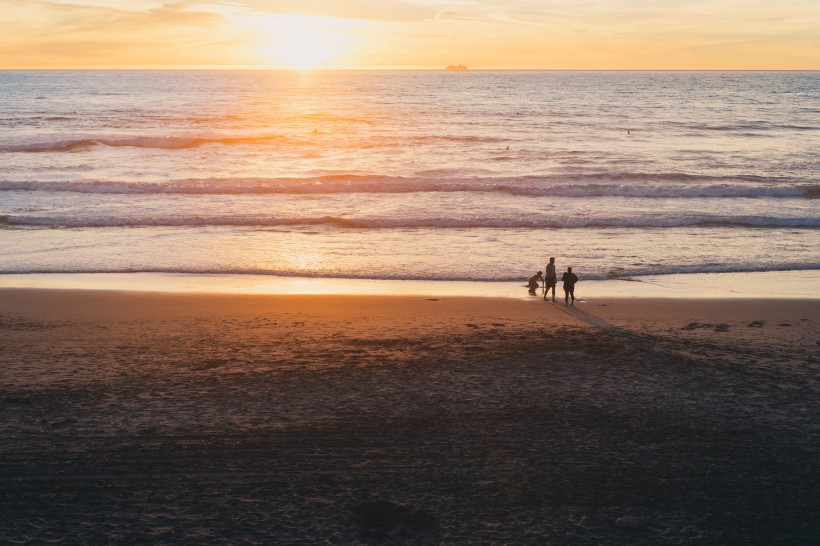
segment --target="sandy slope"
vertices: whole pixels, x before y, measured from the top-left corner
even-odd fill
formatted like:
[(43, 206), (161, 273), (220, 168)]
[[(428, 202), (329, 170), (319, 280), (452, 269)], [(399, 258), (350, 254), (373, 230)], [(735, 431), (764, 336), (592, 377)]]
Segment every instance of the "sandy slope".
[(2, 289), (0, 293), (0, 542), (289, 543), (512, 543), (642, 543), (803, 544), (820, 535), (818, 310), (816, 301), (595, 300), (569, 308), (536, 300), (358, 296), (242, 296)]

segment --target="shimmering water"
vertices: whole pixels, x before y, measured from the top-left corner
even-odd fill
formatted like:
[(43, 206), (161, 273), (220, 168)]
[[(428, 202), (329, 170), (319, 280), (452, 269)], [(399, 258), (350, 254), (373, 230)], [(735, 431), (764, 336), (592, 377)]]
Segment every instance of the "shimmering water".
[(701, 272), (820, 269), (820, 72), (129, 72), (0, 72), (0, 273), (53, 272), (116, 272), (243, 273), (385, 279), (519, 280), (542, 268), (548, 256), (557, 256), (559, 269), (571, 264), (583, 279)]

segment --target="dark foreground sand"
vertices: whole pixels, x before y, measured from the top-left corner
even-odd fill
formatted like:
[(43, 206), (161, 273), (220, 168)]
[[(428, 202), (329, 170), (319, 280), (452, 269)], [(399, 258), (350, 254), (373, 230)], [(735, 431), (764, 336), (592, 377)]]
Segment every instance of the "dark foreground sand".
[(341, 296), (220, 296), (0, 289), (0, 543), (287, 544), (816, 544), (820, 538), (820, 304), (816, 301), (733, 301), (613, 300), (588, 302), (569, 309), (550, 303), (495, 299)]

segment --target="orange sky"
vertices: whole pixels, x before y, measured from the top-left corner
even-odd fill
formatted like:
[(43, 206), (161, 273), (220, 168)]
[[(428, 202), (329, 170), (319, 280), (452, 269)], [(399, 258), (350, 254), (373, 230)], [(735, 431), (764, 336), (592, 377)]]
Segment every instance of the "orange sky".
[(820, 69), (820, 1), (691, 0), (213, 0), (152, 1), (148, 0), (0, 0), (0, 69), (71, 68), (433, 68), (462, 63), (474, 69)]

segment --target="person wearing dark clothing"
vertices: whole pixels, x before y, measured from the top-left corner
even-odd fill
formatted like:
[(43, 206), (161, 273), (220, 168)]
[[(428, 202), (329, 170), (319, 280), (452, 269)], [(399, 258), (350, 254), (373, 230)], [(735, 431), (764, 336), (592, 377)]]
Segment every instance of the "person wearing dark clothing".
[(544, 289), (544, 299), (547, 300), (548, 291), (552, 288), (552, 301), (555, 302), (555, 289), (557, 282), (557, 276), (555, 266), (555, 258), (551, 257), (546, 267), (546, 271)]
[(530, 294), (534, 295), (539, 286), (539, 282), (542, 278), (543, 273), (540, 271), (536, 274), (529, 278), (528, 285), (528, 289)]
[(579, 280), (577, 276), (572, 272), (572, 267), (568, 267), (566, 272), (562, 276), (563, 285), (563, 289), (565, 293), (565, 305), (567, 305), (571, 296), (572, 306), (575, 300), (574, 293), (574, 289), (575, 283)]

